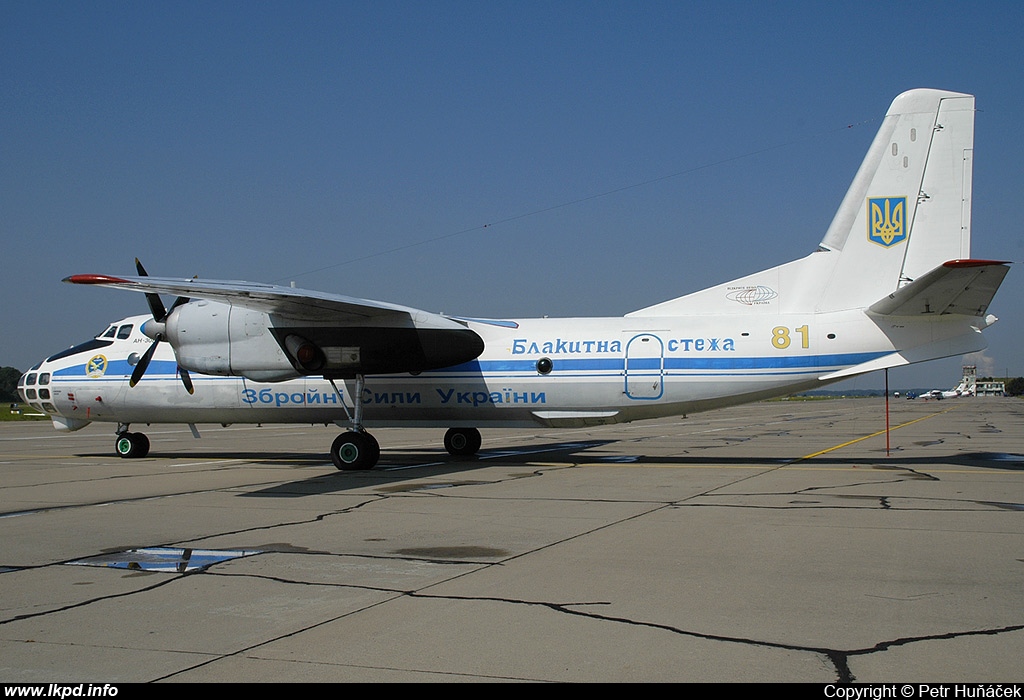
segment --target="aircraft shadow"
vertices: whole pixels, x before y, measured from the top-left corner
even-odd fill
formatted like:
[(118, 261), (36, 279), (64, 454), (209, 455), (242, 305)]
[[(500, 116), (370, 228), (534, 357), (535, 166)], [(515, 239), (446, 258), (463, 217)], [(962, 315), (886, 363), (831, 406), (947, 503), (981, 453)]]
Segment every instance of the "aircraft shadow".
[[(402, 484), (423, 477), (466, 475), (482, 467), (495, 464), (523, 465), (524, 458), (532, 454), (542, 455), (545, 466), (570, 467), (582, 462), (633, 465), (751, 466), (768, 467), (795, 464), (811, 465), (862, 466), (869, 469), (918, 471), (953, 466), (1024, 471), (1024, 455), (981, 452), (944, 454), (925, 457), (889, 456), (879, 455), (877, 459), (831, 457), (824, 456), (805, 460), (774, 460), (762, 457), (725, 457), (622, 455), (615, 454), (589, 455), (581, 453), (616, 441), (604, 440), (584, 443), (535, 445), (521, 450), (498, 450), (486, 451), (476, 458), (455, 459), (443, 452), (387, 453), (381, 466), (374, 470), (363, 472), (334, 472), (278, 485), (242, 495), (246, 497), (295, 497), (342, 491), (376, 485), (397, 490), (409, 489), (440, 488), (444, 484)], [(468, 478), (461, 483), (471, 483)]]
[[(443, 451), (382, 452), (381, 462), (375, 469), (366, 471), (333, 471), (239, 495), (243, 497), (297, 497), (337, 492), (358, 488), (381, 486), (393, 491), (432, 488), (439, 488), (438, 483), (418, 484), (406, 487), (402, 483), (427, 476), (462, 475), (490, 465), (511, 463), (522, 466), (525, 457), (539, 456), (548, 464), (571, 466), (582, 461), (577, 453), (616, 441), (608, 440), (589, 440), (585, 442), (536, 444), (517, 448), (484, 450), (478, 456), (456, 458)], [(262, 454), (257, 461), (269, 462), (268, 454)], [(323, 456), (311, 461), (317, 464), (325, 464)]]
[[(306, 467), (331, 463), (329, 457), (324, 454), (267, 451), (253, 452), (225, 451), (201, 451), (197, 450), (177, 451), (153, 450), (149, 456), (140, 460), (130, 460), (131, 463), (142, 465), (155, 461), (185, 460), (194, 461), (240, 461), (281, 466)], [(110, 458), (110, 452), (80, 452), (74, 456), (82, 458)]]
[[(889, 457), (881, 451), (877, 456), (859, 457), (839, 457), (827, 455), (804, 459), (773, 458), (769, 456), (753, 457), (667, 456), (639, 456), (629, 461), (634, 464), (673, 464), (693, 466), (741, 466), (746, 465), (768, 467), (776, 466), (780, 467), (792, 464), (811, 465), (862, 466), (876, 468), (901, 468), (910, 469), (956, 465), (960, 466), (1017, 471), (1024, 471), (1024, 454), (1015, 454), (980, 452), (937, 454), (932, 456), (900, 456), (898, 449), (894, 449)], [(609, 458), (608, 462), (617, 461)]]
[(912, 457), (901, 457), (897, 449), (888, 457), (881, 453), (876, 461), (848, 458), (839, 458), (824, 456), (801, 461), (805, 463), (820, 464), (852, 465), (869, 463), (875, 468), (884, 468), (888, 466), (909, 468), (930, 467), (949, 465), (1017, 471), (1024, 471), (1024, 455), (986, 452), (954, 453), (943, 455)]
[[(547, 466), (570, 467), (582, 462), (632, 465), (735, 466), (780, 467), (792, 464), (823, 466), (862, 466), (873, 469), (904, 469), (910, 471), (925, 471), (943, 466), (956, 466), (1017, 471), (1024, 471), (1024, 455), (987, 452), (950, 453), (927, 456), (902, 456), (896, 448), (889, 457), (881, 453), (874, 457), (843, 457), (827, 455), (806, 459), (727, 456), (618, 454), (585, 454), (588, 450), (617, 442), (613, 440), (589, 440), (578, 442), (553, 442), (504, 449), (496, 448), (482, 451), (478, 456), (456, 458), (439, 449), (410, 452), (385, 451), (378, 467), (372, 470), (346, 472), (334, 470), (239, 495), (243, 497), (297, 497), (346, 491), (351, 489), (378, 486), (400, 489), (439, 488), (437, 484), (420, 484), (403, 487), (403, 483), (427, 476), (464, 475), (490, 465), (510, 463), (523, 466), (526, 459), (542, 459)], [(333, 466), (323, 453), (210, 451), (191, 451), (159, 452), (144, 460), (217, 460), (246, 462), (299, 469)], [(106, 453), (82, 453), (79, 457), (108, 457)]]

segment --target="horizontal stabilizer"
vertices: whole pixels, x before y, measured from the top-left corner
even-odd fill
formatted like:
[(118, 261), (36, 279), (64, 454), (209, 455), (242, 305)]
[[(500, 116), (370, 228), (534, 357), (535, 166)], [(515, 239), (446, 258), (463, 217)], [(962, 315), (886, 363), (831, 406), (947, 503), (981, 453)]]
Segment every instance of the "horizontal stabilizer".
[(868, 311), (875, 314), (893, 316), (911, 316), (955, 314), (973, 316), (984, 316), (998, 288), (1009, 269), (1008, 264), (1002, 261), (972, 260), (956, 260), (947, 262), (925, 274), (870, 306)]
[(842, 378), (851, 377), (883, 369), (887, 369), (910, 364), (910, 361), (904, 357), (899, 353), (894, 352), (867, 362), (823, 375), (818, 378), (823, 381), (834, 381)]
[(981, 331), (998, 320), (995, 316), (989, 315), (984, 318), (970, 321), (968, 332), (934, 340), (912, 347), (903, 349), (845, 369), (819, 376), (821, 381), (833, 381), (883, 369), (887, 369), (941, 358), (978, 352), (988, 347)]

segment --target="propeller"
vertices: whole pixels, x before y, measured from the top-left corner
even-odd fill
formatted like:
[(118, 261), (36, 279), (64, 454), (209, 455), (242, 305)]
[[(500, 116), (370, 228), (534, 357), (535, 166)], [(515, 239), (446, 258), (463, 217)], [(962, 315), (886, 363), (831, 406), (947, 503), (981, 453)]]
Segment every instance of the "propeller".
[[(190, 301), (187, 297), (177, 297), (170, 309), (166, 309), (159, 295), (148, 291), (145, 295), (153, 317), (153, 321), (144, 323), (143, 332), (154, 340), (133, 370), (129, 383), (130, 387), (134, 387), (141, 380), (147, 369), (159, 343), (165, 339), (166, 321), (175, 308)], [(178, 372), (186, 391), (190, 394), (194, 394), (194, 386), (187, 370), (178, 365)], [(147, 272), (137, 257), (135, 263), (140, 276), (148, 276)]]

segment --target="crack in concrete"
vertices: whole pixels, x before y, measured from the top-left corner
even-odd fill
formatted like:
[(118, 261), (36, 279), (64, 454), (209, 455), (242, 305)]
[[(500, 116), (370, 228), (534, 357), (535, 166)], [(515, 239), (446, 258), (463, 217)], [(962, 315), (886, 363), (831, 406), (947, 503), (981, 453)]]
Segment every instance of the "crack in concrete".
[[(183, 674), (216, 661), (241, 655), (276, 641), (288, 638), (391, 601), (398, 597), (459, 601), (490, 602), (546, 608), (557, 613), (607, 622), (648, 628), (697, 639), (815, 654), (829, 660), (836, 673), (836, 682), (855, 682), (856, 678), (850, 668), (850, 660), (923, 641), (948, 640), (973, 636), (992, 636), (1023, 630), (1024, 624), (905, 637), (881, 641), (867, 648), (837, 649), (688, 630), (673, 625), (604, 614), (578, 608), (612, 604), (608, 602), (578, 602), (564, 603), (485, 596), (460, 596), (433, 594), (423, 589), (407, 590), (339, 583), (306, 581), (264, 574), (217, 572), (214, 565), (199, 571), (175, 574), (137, 590), (97, 597), (49, 610), (19, 615), (0, 621), (0, 625), (51, 615), (109, 600), (144, 594), (193, 575), (208, 575), (262, 579), (286, 585), (323, 586), (356, 589), (393, 594), (388, 598), (275, 637), (261, 641), (152, 680), (162, 680)], [(498, 561), (488, 561), (395, 555), (383, 556), (317, 551), (296, 552), (285, 548), (265, 547), (264, 553), (295, 553), (306, 555), (424, 561), (472, 568), (445, 579), (428, 584), (428, 589), (480, 571), (628, 521), (643, 517), (663, 508), (680, 506), (758, 508), (770, 507), (733, 504), (722, 505), (687, 503), (695, 498), (725, 496), (714, 492), (745, 480), (769, 473), (786, 465), (768, 466), (768, 471), (743, 477), (680, 500), (657, 502), (656, 507), (647, 510)], [(344, 515), (391, 498), (409, 497), (409, 491), (368, 495), (362, 502), (299, 520), (230, 530), (188, 540), (190, 543), (319, 522), (336, 515)], [(888, 482), (862, 482), (842, 487), (900, 483), (908, 478), (940, 479), (910, 468), (888, 465), (873, 465), (877, 468), (900, 469), (907, 473), (904, 479), (895, 479)], [(25, 513), (152, 500), (148, 497), (36, 509)], [(550, 469), (576, 468), (579, 464), (551, 466), (507, 478), (512, 479), (543, 476)], [(846, 496), (878, 501), (877, 508), (892, 509), (891, 496)], [(218, 488), (187, 491), (157, 496), (163, 498), (226, 490)], [(816, 491), (827, 487), (809, 487), (795, 492), (775, 495), (795, 495)], [(429, 492), (434, 497), (462, 497), (455, 494)], [(751, 493), (746, 496), (765, 496), (771, 494)], [(450, 675), (471, 676), (475, 674), (444, 673)], [(467, 484), (445, 484), (452, 488)], [(727, 497), (734, 498), (742, 494), (730, 493)], [(182, 546), (180, 542), (161, 546)], [(42, 565), (57, 566), (67, 562)], [(792, 506), (806, 508), (806, 504)]]
[[(208, 575), (259, 579), (289, 585), (347, 588), (393, 594), (393, 597), (358, 608), (273, 638), (267, 639), (151, 680), (156, 681), (168, 679), (224, 659), (241, 655), (268, 644), (300, 634), (391, 601), (398, 597), (439, 600), (500, 603), (520, 606), (541, 607), (562, 614), (606, 622), (648, 628), (696, 639), (815, 654), (820, 655), (831, 663), (836, 673), (836, 682), (848, 683), (857, 681), (848, 664), (852, 658), (865, 656), (924, 641), (949, 640), (974, 636), (992, 636), (1024, 630), (1024, 624), (1008, 625), (987, 629), (958, 631), (912, 636), (880, 641), (872, 646), (852, 649), (837, 649), (688, 630), (674, 625), (634, 619), (578, 609), (582, 606), (611, 605), (608, 601), (566, 602), (539, 601), (490, 596), (462, 596), (434, 594), (414, 589), (406, 590), (328, 582), (315, 582), (261, 574), (215, 572), (212, 566), (203, 570), (170, 576), (149, 586), (134, 591), (97, 597), (51, 610), (16, 616), (0, 621), (0, 625), (18, 621), (51, 615), (109, 600), (144, 594), (182, 580), (187, 576)], [(503, 564), (499, 562), (448, 561), (444, 563), (477, 566), (487, 568)], [(345, 557), (358, 555), (326, 553), (326, 556)], [(434, 587), (451, 579), (433, 583), (427, 587)], [(460, 572), (455, 578), (463, 577), (468, 572)], [(368, 557), (386, 559), (402, 557)]]
[(477, 597), (451, 596), (411, 592), (408, 597), (454, 600), (487, 601), (544, 607), (561, 613), (609, 622), (656, 629), (691, 638), (817, 654), (829, 659), (837, 673), (836, 682), (845, 683), (855, 682), (856, 678), (850, 670), (849, 659), (919, 642), (941, 640), (949, 640), (973, 636), (992, 636), (1024, 630), (1024, 624), (1011, 625), (983, 630), (970, 630), (906, 637), (883, 641), (866, 648), (843, 650), (708, 633), (687, 630), (671, 625), (576, 610), (571, 606), (586, 605), (607, 605), (611, 603), (557, 603), (538, 601), (530, 601), (487, 596)]

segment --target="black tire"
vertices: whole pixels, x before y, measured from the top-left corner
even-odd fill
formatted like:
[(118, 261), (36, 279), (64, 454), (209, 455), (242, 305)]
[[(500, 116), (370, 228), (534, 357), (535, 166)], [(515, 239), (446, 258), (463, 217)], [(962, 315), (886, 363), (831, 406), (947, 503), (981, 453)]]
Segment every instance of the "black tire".
[(123, 458), (142, 458), (148, 455), (150, 447), (150, 443), (146, 434), (138, 433), (125, 432), (118, 435), (115, 444), (115, 449), (118, 455)]
[(479, 431), (475, 428), (451, 428), (446, 433), (444, 437), (444, 445), (447, 452), (453, 456), (471, 456), (476, 454), (480, 448), (482, 443), (482, 439)]
[(380, 452), (379, 444), (373, 436), (363, 432), (349, 431), (338, 436), (334, 441), (331, 448), (331, 458), (336, 468), (343, 471), (366, 470), (372, 469), (376, 464), (379, 458)]

